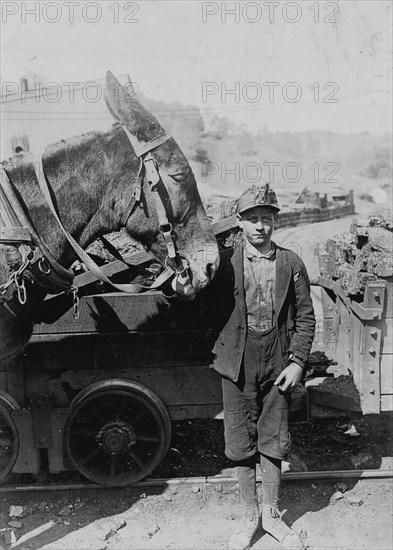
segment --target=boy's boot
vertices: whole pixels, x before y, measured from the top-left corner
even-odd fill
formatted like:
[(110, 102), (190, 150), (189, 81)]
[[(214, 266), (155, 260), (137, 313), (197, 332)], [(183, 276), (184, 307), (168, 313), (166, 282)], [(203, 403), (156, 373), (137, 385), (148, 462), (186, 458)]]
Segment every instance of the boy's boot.
[(264, 530), (277, 540), (278, 540), (283, 548), (290, 550), (304, 550), (305, 547), (302, 541), (295, 531), (290, 528), (282, 519), (282, 515), (279, 511), (277, 506), (268, 505), (262, 504), (262, 526)]
[(264, 530), (277, 540), (278, 540), (283, 548), (290, 550), (304, 550), (305, 546), (299, 537), (282, 519), (282, 515), (279, 511), (278, 504), (281, 476), (281, 460), (262, 454), (260, 457), (262, 484), (262, 497), (263, 501), (262, 508), (262, 526)]
[(256, 501), (253, 503), (243, 503), (243, 515), (239, 525), (235, 532), (232, 535), (229, 541), (228, 550), (247, 550), (250, 548), (252, 540), (257, 531), (260, 524), (260, 512), (257, 500)]
[(260, 524), (260, 513), (256, 490), (256, 474), (255, 459), (254, 457), (239, 464), (236, 468), (236, 473), (238, 478), (239, 484), (240, 499), (243, 507), (243, 511), (241, 520), (237, 528), (230, 538), (228, 546), (228, 550), (247, 550), (250, 548), (252, 539), (257, 531)]

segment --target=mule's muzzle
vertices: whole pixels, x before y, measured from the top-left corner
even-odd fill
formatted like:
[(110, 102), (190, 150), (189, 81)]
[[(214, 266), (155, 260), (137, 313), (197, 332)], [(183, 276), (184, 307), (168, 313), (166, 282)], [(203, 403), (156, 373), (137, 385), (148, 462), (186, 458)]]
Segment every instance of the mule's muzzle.
[(172, 268), (175, 272), (174, 278), (172, 279), (171, 286), (174, 292), (182, 296), (190, 297), (194, 295), (195, 293), (192, 283), (191, 271), (189, 261), (183, 256), (177, 254), (175, 258), (171, 258), (167, 257), (166, 261), (166, 265)]

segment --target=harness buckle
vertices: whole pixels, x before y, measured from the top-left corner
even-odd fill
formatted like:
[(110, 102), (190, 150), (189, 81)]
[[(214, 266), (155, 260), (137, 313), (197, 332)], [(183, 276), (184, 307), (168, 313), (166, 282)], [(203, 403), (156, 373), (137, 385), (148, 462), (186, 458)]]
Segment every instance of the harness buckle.
[(49, 264), (46, 270), (43, 266), (46, 262), (47, 264), (46, 259), (47, 258), (41, 257), (38, 263), (38, 267), (42, 274), (47, 275), (49, 274), (51, 270), (50, 266)]
[(172, 258), (168, 255), (165, 260), (165, 267), (169, 267), (174, 270), (176, 275), (179, 276), (184, 276), (185, 272), (186, 274), (190, 268), (190, 264), (186, 257), (185, 257), (180, 254), (178, 254), (175, 259)]
[(137, 202), (139, 202), (140, 201), (142, 188), (140, 184), (136, 183), (134, 189), (132, 196), (134, 197)]
[(147, 179), (150, 185), (153, 187), (159, 183), (160, 179), (160, 178), (156, 165), (155, 161), (153, 157), (149, 152), (143, 160), (144, 165)]
[(72, 286), (70, 290), (72, 294), (73, 298), (73, 318), (77, 321), (80, 317), (80, 312), (79, 305), (80, 301), (78, 295), (78, 288), (74, 286)]

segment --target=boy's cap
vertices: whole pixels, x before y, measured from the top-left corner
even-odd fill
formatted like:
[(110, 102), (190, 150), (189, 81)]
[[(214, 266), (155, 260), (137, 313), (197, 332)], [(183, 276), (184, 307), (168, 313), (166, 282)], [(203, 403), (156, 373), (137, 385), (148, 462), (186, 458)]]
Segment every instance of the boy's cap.
[(250, 188), (243, 192), (238, 201), (238, 213), (241, 213), (249, 209), (253, 208), (257, 206), (269, 206), (273, 208), (278, 211), (280, 210), (275, 192), (271, 189), (268, 183), (264, 185), (259, 185), (253, 184)]

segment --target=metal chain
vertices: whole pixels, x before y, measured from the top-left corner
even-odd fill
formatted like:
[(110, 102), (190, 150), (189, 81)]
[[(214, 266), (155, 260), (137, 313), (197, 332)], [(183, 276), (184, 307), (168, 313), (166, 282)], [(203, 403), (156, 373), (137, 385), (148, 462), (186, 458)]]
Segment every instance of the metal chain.
[[(0, 295), (4, 295), (9, 287), (14, 283), (17, 289), (18, 298), (21, 305), (25, 304), (27, 300), (27, 295), (24, 280), (22, 276), (24, 272), (34, 260), (35, 254), (33, 250), (23, 245), (18, 248), (21, 250), (22, 258), (22, 264), (16, 271), (12, 272), (7, 282), (1, 285), (0, 286)], [(31, 258), (28, 257), (32, 251), (33, 253)]]

